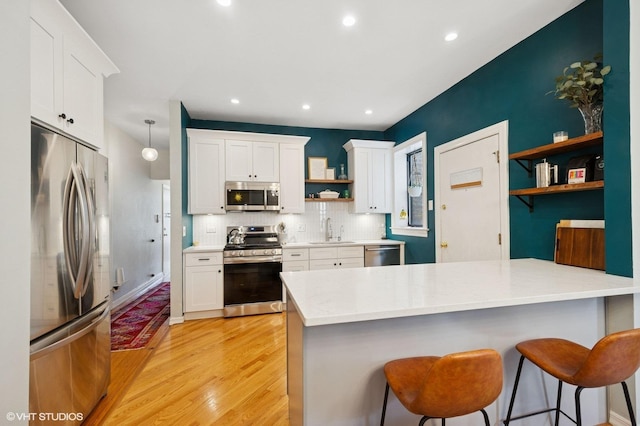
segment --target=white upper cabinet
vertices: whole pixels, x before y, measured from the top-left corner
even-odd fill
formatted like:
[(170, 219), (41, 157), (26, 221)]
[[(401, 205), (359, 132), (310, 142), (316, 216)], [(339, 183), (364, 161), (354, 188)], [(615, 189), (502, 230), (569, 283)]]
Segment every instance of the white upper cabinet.
[(48, 0), (31, 0), (31, 114), (33, 118), (60, 130), (99, 149), (103, 146), (104, 121), (103, 112), (103, 78), (120, 71), (116, 67), (59, 2)]
[(304, 213), (305, 209), (305, 194), (304, 167), (304, 144), (282, 143), (279, 148), (280, 156), (280, 201), (282, 213)]
[(280, 182), (280, 201), (282, 213), (303, 213), (305, 208), (304, 199), (304, 147), (310, 138), (299, 136), (198, 129), (186, 129), (189, 140), (189, 194), (188, 213), (193, 214), (225, 214), (225, 181), (240, 182), (254, 181), (263, 182)]
[(262, 142), (242, 140), (226, 140), (226, 181), (233, 181), (279, 182), (279, 159), (278, 144), (271, 142)]
[(188, 161), (189, 165), (188, 176), (188, 214), (226, 214), (224, 193), (225, 176), (225, 141), (211, 136), (207, 130), (187, 129), (187, 133), (189, 141), (188, 148)]
[(351, 140), (343, 146), (348, 155), (349, 179), (353, 180), (352, 195), (354, 199), (353, 212), (358, 213), (392, 213), (392, 183), (393, 179), (392, 162), (392, 148), (396, 143), (385, 141)]

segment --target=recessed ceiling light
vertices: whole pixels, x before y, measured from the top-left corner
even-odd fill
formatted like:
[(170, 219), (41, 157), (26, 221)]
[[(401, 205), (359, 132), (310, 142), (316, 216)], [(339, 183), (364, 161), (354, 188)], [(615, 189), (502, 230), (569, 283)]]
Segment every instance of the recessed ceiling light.
[(217, 0), (217, 3), (222, 6), (227, 7), (231, 5), (231, 0)]
[(449, 33), (445, 36), (445, 41), (452, 41), (456, 39), (457, 39), (458, 35), (457, 33), (453, 32)]
[(355, 17), (351, 15), (348, 15), (343, 18), (342, 22), (344, 26), (349, 27), (353, 26), (356, 22), (356, 21)]
[(365, 114), (370, 115), (374, 112), (370, 109), (367, 109), (365, 112)]
[(238, 104), (240, 103), (239, 99), (235, 98), (232, 98), (231, 101), (232, 104)]
[(308, 110), (310, 109), (310, 105), (308, 104), (304, 104), (303, 106), (302, 104), (302, 109), (307, 110)]

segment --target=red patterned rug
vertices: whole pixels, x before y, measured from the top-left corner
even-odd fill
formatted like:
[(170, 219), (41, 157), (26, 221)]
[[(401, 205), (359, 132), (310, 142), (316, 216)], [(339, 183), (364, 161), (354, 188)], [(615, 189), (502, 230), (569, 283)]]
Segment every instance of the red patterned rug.
[(159, 328), (169, 316), (170, 308), (170, 282), (164, 282), (127, 305), (111, 313), (111, 351), (118, 351), (144, 348)]

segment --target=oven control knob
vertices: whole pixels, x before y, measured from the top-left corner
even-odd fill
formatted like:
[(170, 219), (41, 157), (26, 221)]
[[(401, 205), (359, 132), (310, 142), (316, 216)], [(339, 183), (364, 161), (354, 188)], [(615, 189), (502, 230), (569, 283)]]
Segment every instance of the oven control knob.
[(254, 256), (259, 254), (257, 250), (253, 250), (252, 252), (252, 256), (253, 254)]
[(232, 256), (241, 256), (241, 252), (237, 251), (233, 251), (232, 254)]

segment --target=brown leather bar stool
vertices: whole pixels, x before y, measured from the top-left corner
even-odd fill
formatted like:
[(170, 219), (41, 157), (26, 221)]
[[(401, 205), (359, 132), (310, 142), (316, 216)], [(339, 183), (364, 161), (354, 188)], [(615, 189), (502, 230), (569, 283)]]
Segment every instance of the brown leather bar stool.
[(387, 401), (390, 388), (405, 408), (415, 414), (422, 415), (419, 425), (423, 425), (429, 419), (440, 418), (444, 426), (446, 418), (456, 417), (479, 411), (483, 414), (486, 426), (490, 426), (488, 415), (484, 409), (498, 398), (501, 392), (503, 383), (503, 369), (501, 355), (493, 349), (482, 349), (451, 354), (442, 357), (432, 356), (417, 357), (394, 360), (385, 364), (384, 371), (387, 380), (380, 426), (384, 425)]
[[(624, 391), (626, 402), (632, 425), (637, 425), (630, 399), (628, 388), (625, 382), (640, 366), (640, 329), (632, 329), (611, 334), (602, 338), (591, 350), (568, 340), (553, 338), (544, 338), (525, 341), (517, 344), (516, 348), (521, 354), (511, 399), (506, 419), (503, 425), (508, 426), (510, 421), (548, 412), (556, 412), (555, 425), (558, 425), (560, 414), (564, 415), (578, 425), (582, 425), (580, 406), (580, 394), (584, 388), (594, 388), (621, 383)], [(558, 380), (558, 387), (556, 407), (514, 417), (511, 416), (519, 380), (525, 358)], [(577, 386), (575, 393), (576, 419), (572, 418), (560, 409), (562, 386), (563, 382)]]

